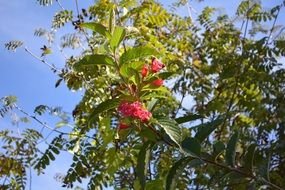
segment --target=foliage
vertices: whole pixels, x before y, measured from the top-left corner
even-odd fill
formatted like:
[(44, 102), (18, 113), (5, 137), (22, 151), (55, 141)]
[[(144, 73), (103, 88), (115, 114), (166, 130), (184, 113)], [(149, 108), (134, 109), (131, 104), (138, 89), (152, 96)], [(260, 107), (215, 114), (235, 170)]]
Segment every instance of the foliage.
[[(237, 19), (231, 20), (228, 15), (218, 14), (215, 8), (206, 7), (195, 20), (189, 17), (181, 17), (167, 10), (159, 3), (153, 0), (141, 1), (131, 0), (117, 1), (99, 0), (85, 10), (62, 10), (56, 13), (51, 27), (59, 28), (71, 23), (74, 27), (74, 32), (61, 37), (61, 47), (77, 48), (81, 55), (68, 57), (64, 68), (58, 69), (41, 59), (38, 60), (49, 66), (59, 77), (56, 87), (64, 80), (70, 90), (84, 89), (84, 95), (72, 113), (74, 123), (65, 118), (55, 128), (51, 128), (37, 118), (16, 107), (4, 105), (0, 112), (4, 116), (7, 111), (16, 109), (45, 127), (59, 134), (49, 144), (48, 148), (38, 157), (37, 141), (42, 135), (37, 132), (37, 138), (31, 139), (30, 135), (25, 135), (20, 139), (11, 137), (9, 131), (4, 132), (1, 136), (5, 143), (13, 148), (2, 155), (9, 163), (13, 163), (10, 170), (0, 170), (0, 177), (11, 178), (10, 182), (19, 189), (25, 182), (24, 168), (32, 167), (40, 173), (52, 162), (61, 151), (70, 151), (73, 155), (73, 160), (67, 173), (62, 178), (63, 187), (72, 187), (76, 181), (81, 182), (84, 178), (89, 178), (88, 189), (100, 189), (111, 186), (117, 189), (255, 189), (263, 188), (278, 189), (285, 187), (284, 120), (285, 91), (284, 87), (285, 77), (284, 67), (280, 62), (285, 55), (285, 43), (282, 37), (283, 29), (275, 24), (280, 12), (284, 9), (285, 1), (265, 11), (260, 2), (248, 0), (241, 1), (236, 13)], [(34, 110), (39, 115), (54, 109), (41, 105)], [(15, 41), (5, 44), (7, 49), (14, 50), (23, 44)], [(20, 148), (30, 141), (29, 146), (32, 152), (19, 153)], [(72, 132), (63, 132), (59, 128), (65, 126), (72, 126)], [(187, 1), (179, 1), (173, 6), (188, 6)], [(34, 33), (38, 36), (45, 36), (47, 29)], [(263, 27), (264, 23), (271, 24), (270, 30)], [(3, 188), (8, 187), (8, 183), (3, 183)], [(17, 177), (23, 179), (18, 184)]]

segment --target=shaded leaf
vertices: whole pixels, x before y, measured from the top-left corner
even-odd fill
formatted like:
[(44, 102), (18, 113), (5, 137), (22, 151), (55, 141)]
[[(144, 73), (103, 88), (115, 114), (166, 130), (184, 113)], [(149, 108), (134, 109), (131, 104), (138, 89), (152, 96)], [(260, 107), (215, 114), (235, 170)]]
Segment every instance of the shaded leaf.
[(201, 146), (199, 141), (195, 138), (188, 137), (182, 141), (182, 149), (190, 155), (195, 157), (200, 156), (201, 152)]
[(98, 115), (105, 111), (118, 107), (118, 104), (119, 106), (121, 100), (119, 99), (121, 98), (116, 98), (112, 99), (109, 99), (101, 103), (97, 106), (96, 107), (90, 115), (89, 117), (89, 121), (92, 121), (98, 117)]
[(179, 124), (180, 124), (192, 121), (203, 118), (203, 117), (202, 115), (198, 115), (194, 114), (192, 115), (188, 115), (181, 117), (175, 119), (175, 121)]
[(264, 159), (262, 163), (259, 167), (259, 172), (260, 176), (267, 180), (267, 181), (271, 180), (269, 179), (270, 163), (270, 157), (272, 156), (268, 156), (268, 158)]
[(136, 171), (141, 187), (141, 189), (145, 189), (146, 181), (146, 175), (147, 173), (149, 160), (150, 156), (151, 148), (152, 148), (154, 144), (150, 142), (146, 142), (142, 147), (138, 155), (138, 157)]
[(237, 132), (233, 134), (230, 139), (227, 145), (225, 158), (227, 163), (228, 164), (233, 167), (235, 166), (236, 149), (236, 147), (238, 140), (238, 132)]
[(213, 156), (215, 160), (216, 160), (219, 155), (224, 151), (226, 147), (225, 146), (221, 141), (217, 141), (213, 146)]
[(248, 148), (243, 160), (244, 164), (244, 168), (250, 172), (252, 172), (253, 167), (254, 155), (256, 150), (256, 146), (255, 144), (251, 144)]
[(165, 189), (168, 190), (172, 190), (176, 189), (176, 181), (179, 176), (183, 170), (187, 165), (191, 167), (194, 167), (199, 165), (202, 164), (202, 161), (197, 159), (195, 159), (191, 157), (184, 157), (173, 164), (173, 165), (169, 171), (167, 175)]
[(221, 119), (218, 119), (214, 120), (214, 121), (203, 124), (196, 126), (198, 128), (198, 132), (196, 133), (195, 138), (196, 138), (201, 142), (203, 142), (217, 127), (221, 124), (223, 120)]

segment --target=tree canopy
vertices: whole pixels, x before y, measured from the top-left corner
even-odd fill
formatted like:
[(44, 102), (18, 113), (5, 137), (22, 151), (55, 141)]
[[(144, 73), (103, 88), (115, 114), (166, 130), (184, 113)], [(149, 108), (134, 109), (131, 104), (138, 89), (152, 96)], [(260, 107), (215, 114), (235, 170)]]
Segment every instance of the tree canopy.
[[(17, 136), (7, 129), (0, 131), (1, 144), (0, 161), (0, 189), (24, 189), (29, 176), (28, 171), (31, 167), (40, 175), (64, 150), (73, 153), (73, 160), (67, 173), (58, 177), (64, 187), (73, 188), (73, 183), (88, 179), (87, 189), (102, 189), (107, 186), (116, 189), (143, 189), (152, 190), (167, 189), (283, 189), (285, 185), (285, 109), (285, 72), (283, 62), (285, 54), (285, 27), (277, 24), (280, 12), (284, 11), (285, 1), (276, 2), (275, 6), (266, 9), (259, 0), (241, 0), (233, 19), (211, 7), (207, 7), (195, 18), (190, 15), (183, 17), (174, 11), (184, 5), (191, 11), (190, 3), (184, 0), (176, 1), (170, 10), (155, 0), (113, 0), (98, 0), (91, 6), (80, 10), (79, 1), (75, 0), (76, 10), (66, 10), (59, 0), (36, 0), (40, 5), (47, 6), (52, 4), (60, 9), (53, 17), (51, 29), (37, 29), (34, 34), (47, 40), (45, 45), (41, 48), (42, 54), (37, 56), (23, 41), (10, 41), (4, 45), (9, 51), (22, 48), (37, 61), (41, 62), (59, 77), (54, 87), (65, 85), (71, 90), (84, 89), (84, 95), (70, 115), (58, 107), (39, 104), (31, 114), (18, 106), (16, 97), (8, 96), (1, 99), (0, 115), (3, 117), (12, 112), (16, 112), (22, 116), (21, 121), (33, 120), (45, 128), (49, 128), (52, 139), (48, 140), (40, 130), (28, 128)], [(67, 61), (62, 69), (48, 62), (48, 56), (56, 51), (61, 52)], [(74, 30), (60, 37), (60, 49), (54, 49), (56, 30), (71, 25)], [(38, 117), (47, 112), (63, 120), (55, 126), (50, 126)], [(71, 56), (64, 53), (65, 48), (75, 49), (79, 53)], [(43, 150), (37, 145), (42, 141), (48, 141), (48, 148)]]

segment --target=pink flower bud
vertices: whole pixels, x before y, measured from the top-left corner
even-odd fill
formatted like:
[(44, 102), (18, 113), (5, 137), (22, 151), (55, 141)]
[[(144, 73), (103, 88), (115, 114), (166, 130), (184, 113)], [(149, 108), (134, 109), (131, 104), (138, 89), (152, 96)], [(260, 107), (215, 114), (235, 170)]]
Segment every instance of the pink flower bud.
[(147, 76), (148, 72), (148, 66), (146, 65), (144, 65), (141, 71), (142, 77), (143, 78)]

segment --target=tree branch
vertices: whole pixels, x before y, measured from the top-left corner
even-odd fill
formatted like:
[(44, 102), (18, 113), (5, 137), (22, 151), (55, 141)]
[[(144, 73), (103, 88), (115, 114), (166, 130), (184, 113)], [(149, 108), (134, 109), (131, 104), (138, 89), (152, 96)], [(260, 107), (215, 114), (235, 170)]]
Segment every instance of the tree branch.
[(36, 55), (32, 52), (26, 47), (24, 48), (26, 52), (27, 52), (32, 56), (49, 67), (53, 72), (61, 73), (61, 71), (54, 66), (48, 63), (43, 59), (40, 57)]

